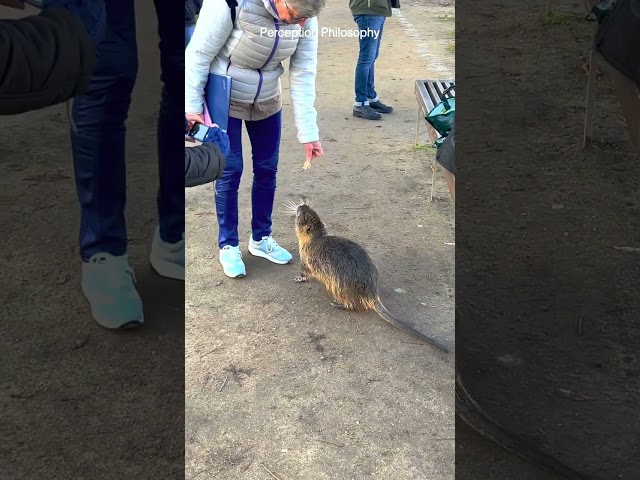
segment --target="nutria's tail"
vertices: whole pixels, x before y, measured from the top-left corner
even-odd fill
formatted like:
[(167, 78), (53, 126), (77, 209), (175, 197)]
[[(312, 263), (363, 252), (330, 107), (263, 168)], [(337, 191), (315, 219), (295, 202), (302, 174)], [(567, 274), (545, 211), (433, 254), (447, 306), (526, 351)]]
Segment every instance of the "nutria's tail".
[(397, 328), (407, 333), (417, 337), (430, 344), (447, 353), (450, 351), (447, 348), (435, 340), (426, 336), (413, 328), (403, 323), (392, 315), (386, 308), (378, 298), (374, 306), (374, 310), (386, 321)]
[(481, 435), (522, 458), (554, 472), (569, 479), (580, 480), (588, 480), (593, 478), (577, 472), (566, 464), (552, 456), (547, 454), (523, 436), (507, 430), (500, 425), (484, 411), (467, 391), (460, 377), (459, 371), (455, 374), (455, 409), (456, 415)]

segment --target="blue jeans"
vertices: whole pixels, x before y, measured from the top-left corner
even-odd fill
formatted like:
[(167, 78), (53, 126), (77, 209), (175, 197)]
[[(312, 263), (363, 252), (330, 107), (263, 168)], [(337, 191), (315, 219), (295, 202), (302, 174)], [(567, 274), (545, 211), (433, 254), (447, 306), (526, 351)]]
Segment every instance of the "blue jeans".
[[(276, 186), (276, 177), (279, 158), (279, 150), (281, 134), (281, 111), (261, 121), (245, 121), (252, 149), (253, 167), (252, 204), (252, 235), (254, 240), (259, 241), (265, 236), (271, 235), (272, 216)], [(218, 243), (220, 248), (239, 245), (238, 224), (238, 191), (243, 170), (242, 137), (242, 120), (230, 118), (227, 132), (230, 142), (230, 152), (226, 159), (226, 164), (222, 178), (215, 183), (215, 201), (219, 228)]]
[[(359, 56), (355, 73), (355, 105), (368, 105), (370, 101), (379, 100), (375, 88), (375, 61), (378, 57), (384, 23), (387, 17), (372, 15), (355, 15), (354, 19), (360, 31), (368, 31), (366, 36), (361, 34), (359, 41)], [(376, 39), (371, 32), (379, 32)]]
[[(81, 218), (79, 239), (81, 257), (86, 262), (94, 253), (105, 252), (117, 256), (126, 254), (128, 241), (125, 218), (126, 192), (126, 170), (125, 127), (138, 68), (134, 2), (130, 0), (85, 0), (83, 4), (91, 6), (80, 10), (75, 0), (52, 0), (46, 8), (57, 7), (68, 8), (80, 16), (92, 35), (97, 29), (96, 12), (101, 14), (100, 33), (96, 38), (96, 64), (88, 90), (74, 101), (73, 115), (78, 131), (71, 136), (76, 185), (81, 211)], [(144, 126), (144, 130), (157, 135), (160, 179), (157, 200), (161, 239), (174, 244), (181, 240), (184, 232), (184, 195), (181, 160), (183, 146), (179, 131), (184, 129), (183, 97), (184, 81), (184, 37), (180, 29), (174, 28), (175, 13), (160, 0), (154, 0), (159, 28), (161, 59), (161, 78), (163, 85), (157, 131)]]

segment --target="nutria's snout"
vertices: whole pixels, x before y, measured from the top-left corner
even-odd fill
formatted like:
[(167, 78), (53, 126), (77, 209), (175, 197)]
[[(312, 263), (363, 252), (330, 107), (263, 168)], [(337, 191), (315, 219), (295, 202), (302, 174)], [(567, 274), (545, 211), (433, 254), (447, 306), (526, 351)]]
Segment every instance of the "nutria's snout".
[(302, 227), (315, 217), (319, 220), (317, 213), (313, 209), (313, 203), (306, 195), (301, 195), (300, 199), (297, 203), (293, 201), (288, 201), (285, 203), (286, 213), (295, 218), (296, 229)]
[(317, 237), (326, 234), (325, 226), (319, 216), (312, 207), (307, 204), (301, 204), (296, 208), (295, 226), (297, 237), (302, 238)]
[(313, 209), (307, 205), (298, 205), (296, 212), (296, 226), (299, 228), (319, 223), (319, 217)]

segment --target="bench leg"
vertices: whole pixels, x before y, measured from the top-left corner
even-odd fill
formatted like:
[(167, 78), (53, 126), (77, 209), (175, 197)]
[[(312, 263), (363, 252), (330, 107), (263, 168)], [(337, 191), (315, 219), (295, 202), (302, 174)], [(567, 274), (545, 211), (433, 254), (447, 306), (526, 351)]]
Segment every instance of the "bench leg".
[(417, 110), (416, 130), (415, 140), (415, 144), (418, 145), (419, 143), (419, 135), (420, 115), (420, 108), (418, 105)]
[(435, 152), (432, 164), (432, 181), (430, 197), (430, 202), (432, 202), (434, 198), (435, 190), (436, 178), (437, 168), (437, 164), (435, 158)]
[(595, 31), (592, 38), (592, 47), (590, 55), (589, 71), (585, 112), (585, 119), (583, 139), (583, 147), (586, 147), (591, 144), (592, 140), (593, 122), (593, 110), (597, 77), (597, 58), (595, 44)]
[(446, 183), (448, 187), (454, 206), (455, 204), (455, 176), (444, 168), (442, 168), (443, 175)]

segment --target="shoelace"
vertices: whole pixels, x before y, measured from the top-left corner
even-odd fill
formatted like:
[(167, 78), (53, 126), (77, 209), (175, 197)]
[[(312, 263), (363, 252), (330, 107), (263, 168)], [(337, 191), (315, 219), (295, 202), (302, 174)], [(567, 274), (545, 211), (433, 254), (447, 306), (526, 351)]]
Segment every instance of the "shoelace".
[(231, 246), (228, 245), (222, 248), (223, 252), (224, 251), (236, 250), (235, 251), (239, 256), (241, 258), (243, 257), (242, 252), (241, 253), (240, 249), (235, 249)]
[[(123, 284), (132, 279), (135, 284), (137, 282), (136, 278), (135, 273), (131, 266), (126, 264), (122, 269), (116, 268), (109, 270), (111, 274), (109, 277), (109, 283), (115, 286), (119, 286)], [(95, 256), (90, 259), (88, 263), (97, 264), (104, 264), (110, 261), (109, 257), (103, 255), (99, 256)]]
[(277, 242), (270, 236), (264, 240), (266, 243), (266, 247), (267, 253), (272, 253), (272, 252), (275, 248), (279, 248), (279, 246)]

